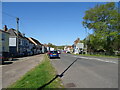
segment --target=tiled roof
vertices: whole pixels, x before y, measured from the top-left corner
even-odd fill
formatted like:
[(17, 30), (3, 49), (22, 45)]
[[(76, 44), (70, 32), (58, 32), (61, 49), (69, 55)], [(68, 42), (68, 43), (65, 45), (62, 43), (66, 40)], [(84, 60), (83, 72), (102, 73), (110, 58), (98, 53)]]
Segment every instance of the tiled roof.
[(30, 41), (36, 45), (42, 45), (39, 41), (31, 37), (27, 39), (31, 40)]
[(46, 44), (43, 45), (46, 47), (48, 47), (48, 45)]
[(76, 38), (78, 39), (74, 41), (74, 44), (80, 43), (80, 38)]
[[(6, 31), (10, 33), (10, 36), (17, 36), (17, 30), (16, 30), (12, 28)], [(24, 37), (20, 31), (18, 31), (18, 36), (22, 38), (24, 38)]]
[(0, 31), (5, 33), (9, 34), (11, 34), (7, 32), (0, 29)]

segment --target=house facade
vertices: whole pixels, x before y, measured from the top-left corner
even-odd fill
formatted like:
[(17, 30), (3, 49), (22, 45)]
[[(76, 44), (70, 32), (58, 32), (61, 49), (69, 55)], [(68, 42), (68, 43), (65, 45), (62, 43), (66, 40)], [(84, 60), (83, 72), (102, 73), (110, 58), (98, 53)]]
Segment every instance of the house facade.
[(44, 51), (46, 52), (50, 51), (50, 47), (46, 44), (44, 44), (44, 49), (45, 47)]
[(65, 46), (64, 48), (64, 52), (65, 50), (67, 54), (69, 52), (72, 53), (73, 53), (73, 47), (71, 46)]
[(4, 62), (4, 60), (7, 60), (9, 56), (9, 34), (10, 33), (6, 32), (5, 28), (3, 32), (3, 30), (0, 30), (0, 63)]
[(42, 44), (37, 40), (31, 37), (29, 38), (28, 39), (34, 44), (33, 49), (33, 54), (37, 54), (42, 53)]
[(85, 44), (81, 43), (80, 38), (77, 38), (74, 42), (73, 46), (72, 44), (73, 48), (73, 53), (76, 54), (80, 54), (81, 53), (82, 54), (83, 53), (84, 45)]
[(29, 50), (28, 48), (29, 55), (33, 55), (35, 50), (35, 44), (29, 39), (31, 38), (27, 38), (27, 39), (29, 42)]
[(26, 35), (21, 33), (21, 32), (11, 28), (12, 29), (10, 29), (6, 31), (10, 33), (9, 40), (9, 47), (10, 55), (11, 57), (22, 56), (27, 55), (27, 54), (29, 47), (29, 43), (28, 39), (24, 36)]

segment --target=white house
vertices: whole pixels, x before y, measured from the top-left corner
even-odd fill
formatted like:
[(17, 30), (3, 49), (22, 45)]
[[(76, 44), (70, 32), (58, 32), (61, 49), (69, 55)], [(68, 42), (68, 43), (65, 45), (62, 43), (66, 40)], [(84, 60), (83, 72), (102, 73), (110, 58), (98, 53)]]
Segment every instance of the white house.
[(0, 62), (1, 64), (4, 63), (4, 60), (7, 60), (9, 56), (9, 33), (5, 31), (7, 30), (5, 28), (3, 32), (3, 30), (0, 30)]
[(83, 53), (84, 45), (85, 44), (81, 43), (79, 38), (78, 37), (76, 41), (75, 39), (73, 46), (73, 50), (74, 54), (78, 54)]
[(73, 51), (73, 47), (71, 46), (65, 46), (64, 49), (65, 52), (66, 50), (66, 54), (68, 52), (72, 53)]

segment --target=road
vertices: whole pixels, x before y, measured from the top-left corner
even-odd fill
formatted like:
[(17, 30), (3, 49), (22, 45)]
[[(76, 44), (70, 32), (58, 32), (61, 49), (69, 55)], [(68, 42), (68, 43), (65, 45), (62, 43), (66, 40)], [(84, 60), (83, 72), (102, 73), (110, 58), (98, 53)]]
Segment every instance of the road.
[(41, 61), (43, 60), (44, 54), (40, 54), (40, 55), (29, 56), (27, 57), (17, 58), (13, 60), (15, 61), (11, 61), (5, 62), (7, 64), (0, 66), (0, 70), (2, 67), (2, 88), (6, 88), (11, 84), (13, 83), (21, 77), (27, 72), (33, 68), (37, 65), (40, 64)]
[(118, 88), (118, 59), (116, 58), (105, 58), (86, 56), (75, 55), (69, 54), (61, 54), (61, 59), (51, 59), (51, 61), (53, 65), (56, 69), (58, 73), (59, 74), (65, 70), (76, 58), (81, 58), (75, 62), (64, 75), (62, 78), (63, 84), (64, 84), (66, 88)]

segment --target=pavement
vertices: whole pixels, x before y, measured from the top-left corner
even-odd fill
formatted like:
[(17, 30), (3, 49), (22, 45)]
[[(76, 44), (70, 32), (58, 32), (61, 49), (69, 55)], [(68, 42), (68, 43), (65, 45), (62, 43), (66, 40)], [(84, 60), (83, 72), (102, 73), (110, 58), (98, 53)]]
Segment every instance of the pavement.
[(97, 57), (85, 56), (79, 55), (65, 54), (61, 54), (61, 58), (59, 59), (50, 59), (53, 65), (56, 69), (58, 74), (61, 74), (75, 59), (80, 58), (67, 70), (62, 78), (61, 78), (65, 87), (68, 88), (118, 88), (118, 58), (113, 58)]
[(5, 65), (1, 65), (0, 68), (1, 70), (2, 68), (2, 88), (6, 88), (17, 80), (21, 77), (27, 72), (33, 68), (37, 65), (40, 64), (40, 63), (43, 59), (44, 58), (44, 54), (38, 54), (40, 55), (28, 56), (29, 57), (16, 58), (12, 61), (7, 61), (6, 60)]

